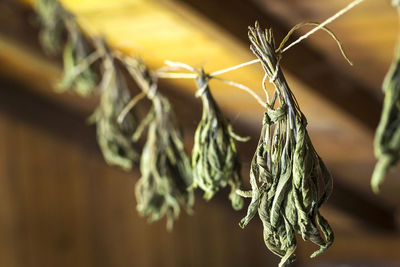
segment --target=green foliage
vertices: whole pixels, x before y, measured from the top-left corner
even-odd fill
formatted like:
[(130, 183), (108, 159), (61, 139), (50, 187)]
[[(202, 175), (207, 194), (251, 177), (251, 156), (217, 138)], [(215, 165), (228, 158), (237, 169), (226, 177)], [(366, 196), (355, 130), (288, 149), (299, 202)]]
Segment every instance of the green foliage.
[(63, 18), (67, 15), (65, 11), (57, 0), (37, 0), (35, 3), (35, 9), (38, 15), (41, 28), (39, 35), (39, 40), (41, 44), (47, 53), (51, 54), (55, 54), (60, 51), (61, 47), (63, 34), (65, 31), (65, 27)]
[[(237, 210), (241, 209), (243, 205), (243, 201), (241, 197), (235, 193), (239, 189), (242, 183), (241, 174), (241, 163), (234, 139), (239, 138), (232, 131), (231, 126), (223, 116), (210, 91), (208, 84), (208, 79), (203, 72), (197, 79), (197, 83), (199, 90), (197, 96), (201, 97), (203, 105), (203, 111), (202, 118), (195, 133), (192, 155), (192, 163), (194, 183), (193, 188), (199, 187), (205, 192), (204, 198), (208, 200), (212, 198), (215, 193), (229, 184), (231, 188), (230, 198), (233, 208)], [(239, 137), (242, 142), (244, 140)]]
[(93, 62), (100, 56), (92, 53), (94, 49), (90, 49), (90, 45), (86, 38), (83, 36), (79, 27), (76, 23), (74, 16), (63, 8), (63, 6), (56, 0), (37, 0), (35, 4), (35, 8), (38, 15), (41, 26), (39, 37), (40, 42), (45, 50), (50, 54), (57, 54), (61, 49), (65, 33), (67, 37), (67, 41), (64, 46), (63, 57), (63, 64), (64, 64), (62, 81), (56, 86), (59, 91), (71, 89), (82, 96), (88, 96), (96, 86), (98, 78), (92, 66)]
[(97, 135), (97, 139), (105, 160), (109, 164), (119, 166), (126, 170), (130, 170), (134, 162), (139, 160), (139, 156), (133, 147), (133, 142), (131, 138), (135, 131), (137, 126), (137, 120), (133, 112), (129, 111), (124, 117), (123, 121), (118, 122), (118, 118), (124, 108), (129, 102), (131, 98), (131, 94), (122, 73), (119, 69), (111, 55), (106, 54), (103, 59), (103, 79), (100, 87), (101, 97), (99, 106), (89, 120), (93, 123), (96, 123)]
[[(296, 239), (295, 232), (301, 234), (303, 240), (309, 240), (320, 246), (319, 250), (313, 253), (311, 257), (316, 256), (326, 250), (332, 243), (334, 238), (332, 230), (318, 210), (330, 195), (332, 188), (332, 180), (329, 172), (315, 150), (308, 135), (306, 128), (306, 119), (300, 110), (296, 100), (288, 86), (281, 70), (277, 68), (278, 56), (275, 51), (275, 46), (272, 31), (262, 32), (257, 23), (255, 28), (250, 27), (249, 36), (253, 53), (261, 60), (264, 69), (269, 77), (276, 77), (274, 81), (276, 89), (272, 103), (268, 105), (264, 118), (262, 130), (256, 152), (251, 163), (250, 180), (252, 190), (247, 192), (238, 191), (243, 196), (252, 198), (246, 216), (240, 223), (240, 227), (245, 227), (257, 212), (263, 224), (265, 244), (271, 251), (282, 258), (279, 266), (285, 266), (295, 260)], [(279, 98), (280, 106), (274, 110), (275, 102)]]
[[(394, 167), (399, 162), (400, 156), (400, 40), (395, 53), (395, 58), (389, 71), (386, 76), (382, 87), (385, 95), (380, 121), (376, 131), (374, 143), (375, 155), (378, 160), (372, 175), (371, 184), (372, 188), (375, 193), (379, 193), (379, 185), (383, 182), (386, 175), (390, 168)], [(393, 1), (393, 4), (397, 6), (400, 9), (399, 1)]]
[(73, 18), (69, 18), (66, 22), (69, 35), (68, 40), (64, 48), (63, 59), (64, 64), (62, 81), (58, 84), (58, 88), (61, 92), (70, 89), (82, 96), (87, 96), (91, 94), (96, 86), (98, 81), (98, 77), (93, 69), (93, 61), (97, 59), (98, 53), (95, 52), (94, 49), (90, 49), (87, 40), (82, 35), (79, 28)]
[(189, 187), (193, 182), (190, 161), (184, 148), (181, 131), (178, 129), (175, 115), (168, 100), (158, 92), (156, 82), (154, 77), (140, 59), (136, 59), (126, 58), (125, 63), (128, 70), (141, 89), (152, 102), (152, 109), (144, 122), (148, 127), (147, 139), (141, 156), (140, 163), (141, 177), (136, 185), (136, 189), (137, 209), (142, 216), (149, 216), (149, 221), (155, 221), (161, 219), (165, 214), (167, 218), (167, 228), (171, 229), (174, 221), (179, 217), (181, 205), (190, 213), (194, 203), (194, 196), (193, 192)]
[(142, 153), (140, 168), (142, 176), (137, 183), (136, 188), (137, 208), (140, 214), (149, 216), (151, 222), (159, 219), (165, 215), (167, 216), (167, 228), (172, 229), (173, 221), (178, 218), (180, 211), (180, 204), (190, 212), (194, 203), (194, 196), (192, 191), (187, 189), (192, 182), (192, 178), (190, 162), (184, 149), (181, 134), (177, 129), (173, 122), (172, 113), (168, 100), (158, 95), (154, 100), (154, 119), (149, 126), (146, 143)]

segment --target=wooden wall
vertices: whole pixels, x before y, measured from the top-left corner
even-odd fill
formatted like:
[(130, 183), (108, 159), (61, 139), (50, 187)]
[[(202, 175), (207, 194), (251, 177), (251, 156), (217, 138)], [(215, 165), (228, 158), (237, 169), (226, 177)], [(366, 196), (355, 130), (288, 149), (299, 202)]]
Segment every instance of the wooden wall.
[(183, 213), (172, 233), (166, 232), (164, 221), (148, 225), (145, 218), (138, 217), (135, 209), (134, 186), (139, 174), (137, 172), (127, 173), (108, 166), (104, 163), (97, 148), (92, 146), (94, 140), (83, 140), (83, 144), (71, 142), (71, 135), (82, 134), (82, 128), (94, 134), (80, 119), (72, 119), (40, 99), (26, 95), (16, 87), (2, 85), (0, 91), (0, 267), (73, 267), (184, 266), (276, 266), (278, 259), (268, 252), (262, 241), (262, 232), (260, 223), (255, 221), (245, 230), (239, 229), (238, 222), (245, 211), (237, 213), (228, 208), (229, 202), (225, 200), (206, 203), (198, 196), (194, 216), (189, 216)]

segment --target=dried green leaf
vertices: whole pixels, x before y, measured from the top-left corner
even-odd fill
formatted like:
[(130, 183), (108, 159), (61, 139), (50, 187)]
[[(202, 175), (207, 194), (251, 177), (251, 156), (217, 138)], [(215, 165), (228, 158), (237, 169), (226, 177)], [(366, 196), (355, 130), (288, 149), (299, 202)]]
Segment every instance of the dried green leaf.
[(62, 45), (63, 36), (66, 32), (67, 37), (67, 41), (64, 47), (63, 56), (63, 60), (64, 64), (62, 81), (57, 86), (57, 90), (62, 92), (70, 89), (83, 96), (87, 96), (91, 93), (97, 84), (98, 78), (93, 68), (93, 64), (100, 56), (90, 46), (90, 44), (81, 32), (81, 30), (75, 21), (75, 17), (64, 8), (58, 0), (37, 0), (35, 4), (35, 8), (38, 15), (41, 26), (39, 37), (41, 43), (43, 47), (48, 53), (55, 54), (59, 51)]
[(230, 125), (222, 114), (209, 89), (207, 76), (202, 71), (196, 81), (199, 89), (197, 96), (201, 98), (203, 105), (203, 111), (201, 120), (195, 133), (192, 155), (192, 164), (194, 181), (193, 188), (199, 187), (205, 192), (204, 198), (208, 200), (212, 198), (215, 193), (229, 184), (231, 188), (230, 198), (233, 208), (237, 210), (242, 208), (243, 204), (243, 200), (235, 191), (240, 188), (242, 183), (241, 174), (241, 165), (239, 156), (234, 139), (237, 136), (232, 133)]
[(91, 94), (96, 86), (98, 81), (98, 77), (93, 68), (93, 62), (100, 56), (98, 50), (96, 51), (90, 48), (89, 44), (80, 31), (80, 29), (74, 20), (72, 16), (71, 16), (65, 20), (68, 32), (68, 40), (64, 48), (63, 59), (64, 64), (62, 81), (58, 84), (57, 88), (59, 91), (72, 90), (82, 96), (87, 96)]
[(142, 175), (136, 185), (136, 190), (137, 208), (140, 214), (144, 216), (149, 216), (149, 220), (153, 221), (161, 219), (165, 215), (167, 218), (167, 228), (171, 229), (174, 221), (178, 218), (182, 205), (190, 214), (194, 203), (194, 197), (193, 190), (189, 188), (193, 182), (191, 165), (183, 144), (181, 132), (177, 126), (176, 118), (174, 113), (168, 100), (157, 91), (155, 78), (140, 59), (125, 58), (124, 62), (128, 70), (141, 89), (152, 102), (153, 106), (147, 123), (148, 127), (147, 139), (141, 156), (140, 169)]
[(103, 58), (103, 79), (100, 87), (101, 97), (100, 104), (90, 119), (91, 122), (96, 124), (97, 134), (97, 139), (105, 160), (109, 164), (119, 166), (126, 170), (131, 169), (134, 162), (138, 160), (139, 156), (133, 147), (133, 142), (131, 138), (135, 131), (137, 126), (137, 120), (133, 111), (129, 111), (125, 116), (123, 121), (120, 124), (117, 119), (121, 112), (131, 99), (131, 94), (124, 77), (119, 68), (115, 63), (113, 57), (107, 52)]
[(37, 0), (35, 3), (35, 9), (38, 16), (41, 28), (39, 35), (39, 40), (42, 46), (46, 52), (53, 55), (60, 51), (61, 47), (62, 39), (64, 31), (65, 33), (64, 17), (66, 16), (66, 12), (61, 5), (57, 0)]

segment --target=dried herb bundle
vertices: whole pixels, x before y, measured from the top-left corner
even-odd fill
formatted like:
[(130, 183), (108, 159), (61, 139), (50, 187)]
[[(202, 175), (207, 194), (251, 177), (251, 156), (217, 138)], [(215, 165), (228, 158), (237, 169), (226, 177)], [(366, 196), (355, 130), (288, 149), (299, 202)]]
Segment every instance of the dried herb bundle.
[(91, 50), (88, 40), (83, 35), (72, 14), (65, 10), (58, 0), (37, 0), (35, 6), (41, 24), (40, 39), (41, 44), (48, 53), (55, 54), (60, 50), (63, 39), (63, 34), (67, 33), (67, 41), (64, 47), (63, 54), (63, 64), (64, 64), (62, 81), (58, 84), (57, 89), (60, 91), (71, 89), (82, 96), (86, 96), (90, 94), (96, 86), (98, 78), (91, 64), (101, 56)]
[(134, 79), (142, 90), (152, 102), (152, 108), (146, 119), (142, 121), (140, 128), (143, 129), (143, 125), (148, 125), (147, 139), (141, 157), (140, 168), (142, 176), (136, 184), (136, 190), (137, 208), (140, 214), (144, 216), (148, 215), (150, 221), (160, 220), (165, 214), (167, 218), (167, 228), (171, 230), (174, 220), (177, 219), (180, 213), (180, 206), (185, 207), (188, 212), (191, 212), (194, 202), (194, 196), (193, 191), (188, 188), (192, 183), (192, 171), (189, 159), (184, 149), (181, 132), (178, 130), (175, 115), (172, 110), (169, 101), (157, 91), (157, 86), (155, 78), (140, 59), (124, 59), (128, 70)]
[[(285, 266), (295, 260), (296, 238), (295, 233), (300, 233), (303, 239), (307, 239), (320, 246), (319, 250), (313, 253), (311, 257), (316, 256), (326, 250), (332, 243), (334, 238), (333, 233), (327, 221), (321, 216), (319, 209), (329, 196), (332, 189), (332, 180), (329, 172), (315, 150), (308, 135), (306, 128), (307, 123), (305, 117), (300, 110), (297, 101), (288, 86), (284, 76), (278, 65), (279, 51), (275, 51), (275, 45), (272, 30), (268, 30), (264, 33), (256, 22), (255, 28), (249, 27), (249, 36), (251, 43), (251, 50), (260, 60), (265, 71), (272, 80), (276, 88), (272, 103), (267, 105), (267, 111), (264, 117), (262, 130), (258, 146), (251, 164), (250, 179), (252, 190), (247, 192), (239, 191), (242, 195), (252, 198), (246, 217), (240, 223), (240, 227), (245, 227), (257, 212), (263, 224), (265, 244), (271, 251), (282, 258), (279, 266)], [(280, 101), (280, 106), (274, 109), (276, 100)]]
[[(379, 186), (383, 181), (389, 169), (395, 166), (399, 162), (400, 156), (400, 41), (399, 39), (395, 53), (395, 57), (390, 69), (386, 76), (382, 87), (385, 95), (381, 117), (376, 133), (374, 142), (375, 154), (378, 160), (372, 175), (371, 185), (373, 190), (376, 194), (379, 190)], [(400, 6), (399, 1), (393, 1), (393, 5), (397, 7), (400, 15)]]
[(108, 164), (119, 166), (126, 170), (131, 169), (133, 163), (139, 159), (139, 156), (133, 147), (132, 137), (137, 127), (137, 120), (133, 112), (129, 111), (124, 117), (122, 121), (118, 123), (118, 117), (124, 108), (129, 102), (131, 98), (131, 94), (127, 85), (125, 79), (118, 66), (114, 61), (113, 57), (106, 49), (105, 45), (100, 41), (98, 43), (99, 47), (102, 51), (103, 57), (103, 77), (99, 89), (101, 94), (101, 98), (99, 106), (94, 113), (89, 119), (89, 121), (96, 124), (98, 142), (105, 160)]
[(239, 189), (242, 183), (241, 174), (241, 165), (234, 139), (241, 141), (247, 141), (232, 132), (231, 126), (226, 120), (221, 112), (210, 91), (208, 84), (208, 78), (202, 70), (196, 81), (199, 89), (196, 96), (201, 98), (203, 106), (202, 118), (195, 133), (192, 155), (192, 163), (194, 183), (193, 188), (199, 187), (205, 191), (204, 198), (208, 200), (212, 198), (215, 193), (229, 184), (231, 188), (230, 198), (233, 208), (237, 210), (242, 208), (243, 204), (243, 200), (240, 196), (236, 194), (236, 190)]
[(89, 95), (95, 87), (98, 81), (96, 73), (92, 69), (92, 64), (100, 55), (91, 52), (95, 49), (91, 49), (87, 39), (83, 36), (79, 27), (76, 23), (74, 16), (62, 7), (58, 0), (37, 0), (36, 5), (36, 12), (38, 13), (42, 28), (40, 32), (40, 41), (44, 49), (49, 53), (53, 54), (57, 53), (60, 49), (64, 33), (66, 32), (68, 37), (67, 42), (64, 47), (63, 57), (64, 65), (64, 71), (62, 80), (56, 88), (60, 91), (64, 91), (68, 89), (72, 89), (77, 93), (83, 96)]
[(66, 15), (65, 11), (57, 0), (37, 0), (35, 3), (35, 9), (38, 15), (41, 28), (39, 35), (39, 40), (41, 44), (47, 53), (51, 54), (55, 54), (60, 51), (61, 47), (62, 40), (63, 34), (65, 30), (64, 19), (63, 19)]
[(68, 32), (68, 39), (64, 48), (63, 57), (64, 66), (63, 79), (58, 85), (58, 89), (62, 91), (69, 89), (73, 89), (77, 93), (82, 96), (87, 96), (92, 93), (98, 81), (98, 77), (93, 69), (93, 62), (100, 56), (92, 49), (91, 49), (89, 44), (82, 34), (72, 15), (67, 15), (64, 21)]

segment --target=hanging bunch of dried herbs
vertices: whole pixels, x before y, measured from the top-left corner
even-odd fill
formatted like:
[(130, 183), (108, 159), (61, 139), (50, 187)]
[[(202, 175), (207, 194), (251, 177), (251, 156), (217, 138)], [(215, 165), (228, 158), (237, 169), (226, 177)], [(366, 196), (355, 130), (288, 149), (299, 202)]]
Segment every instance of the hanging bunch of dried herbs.
[[(390, 69), (386, 76), (382, 87), (385, 95), (381, 117), (376, 133), (374, 142), (375, 154), (378, 160), (372, 175), (371, 185), (374, 192), (379, 192), (379, 186), (383, 181), (389, 169), (395, 166), (400, 161), (400, 41), (398, 41), (397, 47), (395, 53), (395, 57)], [(397, 7), (400, 15), (400, 2), (398, 0), (393, 1), (393, 5)]]
[(136, 190), (137, 208), (140, 214), (144, 216), (149, 216), (149, 221), (155, 221), (161, 219), (165, 214), (167, 218), (167, 228), (171, 230), (174, 220), (177, 219), (180, 213), (181, 206), (185, 207), (188, 212), (191, 212), (194, 202), (194, 196), (193, 191), (189, 188), (192, 183), (192, 171), (189, 159), (185, 151), (181, 133), (178, 129), (175, 115), (168, 100), (157, 91), (157, 86), (156, 77), (152, 75), (144, 64), (140, 59), (123, 58), (128, 70), (138, 85), (152, 103), (152, 107), (146, 118), (142, 121), (140, 127), (140, 134), (147, 124), (148, 129), (147, 138), (140, 160), (140, 170), (142, 175), (136, 185)]
[(82, 96), (88, 96), (96, 86), (98, 78), (93, 68), (93, 63), (101, 56), (91, 48), (90, 43), (81, 32), (80, 28), (77, 24), (74, 16), (70, 13), (56, 0), (36, 0), (36, 10), (41, 24), (40, 39), (42, 45), (47, 52), (54, 54), (59, 51), (63, 40), (63, 34), (66, 33), (67, 37), (67, 41), (64, 46), (63, 55), (63, 77), (60, 83), (58, 84), (57, 89), (62, 92), (66, 90), (71, 89)]
[(208, 84), (208, 77), (202, 70), (196, 80), (198, 88), (196, 96), (201, 98), (203, 106), (202, 118), (195, 133), (192, 155), (192, 163), (194, 183), (193, 188), (199, 187), (205, 192), (204, 198), (208, 200), (212, 198), (215, 193), (229, 184), (231, 188), (231, 192), (229, 196), (233, 208), (237, 210), (242, 208), (243, 204), (243, 200), (235, 191), (240, 188), (242, 183), (241, 174), (241, 165), (234, 138), (242, 142), (247, 140), (238, 136), (233, 133), (231, 126), (226, 120), (221, 112), (210, 91)]
[[(313, 253), (310, 257), (314, 257), (326, 250), (332, 244), (334, 237), (333, 232), (328, 223), (322, 216), (319, 211), (320, 206), (326, 201), (332, 191), (332, 180), (329, 172), (315, 150), (308, 135), (306, 128), (307, 122), (305, 117), (300, 110), (297, 102), (285, 79), (283, 73), (278, 65), (280, 53), (279, 48), (276, 52), (272, 30), (262, 31), (257, 23), (255, 27), (249, 27), (249, 34), (252, 52), (259, 58), (266, 73), (270, 77), (276, 88), (272, 102), (267, 104), (267, 112), (265, 112), (262, 130), (258, 145), (251, 164), (250, 179), (252, 190), (247, 192), (238, 191), (243, 196), (252, 198), (246, 216), (240, 223), (240, 227), (245, 227), (257, 212), (263, 224), (265, 244), (271, 251), (282, 258), (279, 266), (285, 266), (295, 260), (296, 238), (295, 232), (300, 233), (304, 240), (309, 240), (320, 246), (319, 250)], [(280, 103), (279, 107), (275, 108), (277, 99)]]
[(128, 111), (119, 121), (118, 118), (124, 108), (129, 102), (131, 98), (131, 94), (124, 77), (118, 65), (103, 42), (99, 40), (96, 43), (98, 47), (98, 51), (103, 55), (102, 60), (102, 71), (103, 75), (99, 88), (101, 95), (100, 104), (94, 113), (89, 119), (90, 123), (96, 123), (97, 139), (104, 158), (107, 163), (111, 165), (115, 165), (127, 170), (131, 169), (134, 162), (138, 160), (139, 156), (133, 147), (133, 142), (131, 138), (135, 131), (137, 126), (137, 120), (132, 110)]
[(62, 91), (70, 89), (82, 96), (87, 96), (92, 93), (98, 82), (98, 78), (93, 68), (93, 63), (101, 56), (93, 49), (91, 49), (88, 40), (82, 35), (81, 31), (74, 18), (70, 13), (64, 19), (68, 34), (68, 39), (65, 45), (63, 55), (64, 68), (62, 81), (58, 85), (58, 89)]
[(35, 3), (35, 10), (38, 15), (41, 28), (39, 35), (39, 40), (41, 44), (47, 53), (51, 54), (55, 54), (60, 51), (62, 42), (63, 34), (65, 31), (64, 19), (63, 19), (66, 15), (65, 11), (57, 0), (37, 0)]
[[(303, 26), (316, 23), (301, 23), (295, 26), (276, 50), (272, 30), (262, 32), (258, 24), (249, 30), (251, 49), (261, 62), (266, 74), (275, 86), (275, 92), (271, 102), (267, 101), (260, 139), (251, 164), (250, 177), (252, 191), (241, 191), (240, 163), (234, 139), (244, 141), (232, 132), (230, 125), (223, 116), (210, 92), (208, 81), (210, 77), (256, 62), (249, 62), (207, 75), (202, 72), (197, 76), (179, 75), (175, 77), (197, 78), (198, 91), (197, 96), (201, 97), (203, 104), (203, 115), (196, 131), (191, 165), (183, 144), (182, 137), (169, 101), (157, 91), (157, 75), (152, 74), (139, 58), (119, 57), (143, 93), (132, 98), (120, 70), (114, 60), (114, 56), (103, 45), (96, 52), (82, 33), (73, 15), (66, 11), (57, 0), (36, 0), (36, 7), (42, 27), (39, 39), (48, 52), (54, 53), (58, 51), (65, 32), (67, 40), (64, 50), (64, 77), (58, 88), (62, 90), (71, 89), (83, 96), (89, 95), (97, 85), (97, 78), (93, 64), (98, 58), (103, 57), (103, 78), (100, 85), (101, 103), (91, 118), (96, 124), (98, 140), (105, 159), (109, 163), (129, 170), (138, 156), (132, 146), (147, 128), (147, 138), (140, 160), (141, 177), (136, 186), (137, 210), (143, 215), (154, 221), (166, 216), (169, 230), (179, 215), (182, 205), (189, 213), (194, 203), (193, 188), (198, 186), (205, 191), (205, 198), (209, 199), (221, 188), (229, 184), (231, 188), (230, 198), (235, 209), (241, 208), (243, 204), (240, 196), (252, 198), (246, 216), (239, 224), (244, 228), (257, 212), (263, 224), (265, 245), (273, 252), (282, 258), (280, 266), (285, 266), (295, 260), (296, 232), (321, 247), (310, 256), (316, 256), (326, 250), (333, 242), (333, 233), (327, 221), (321, 216), (319, 209), (332, 192), (332, 180), (328, 170), (314, 149), (306, 129), (307, 122), (279, 67), (281, 53), (320, 29), (324, 29), (338, 42), (337, 38), (324, 26), (363, 1), (356, 0), (320, 25), (284, 49), (283, 45), (293, 31)], [(399, 73), (400, 50), (383, 86), (386, 94), (384, 109), (376, 138), (376, 149), (379, 160), (372, 181), (375, 191), (390, 166), (395, 165), (400, 157), (399, 124)], [(152, 106), (147, 116), (138, 124), (131, 109), (144, 95), (151, 101)], [(233, 81), (220, 80), (249, 92), (263, 105), (263, 101), (250, 89)], [(395, 5), (399, 6), (399, 0), (394, 0)], [(339, 42), (343, 55), (347, 58)]]

